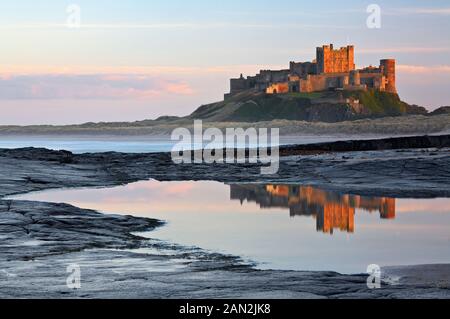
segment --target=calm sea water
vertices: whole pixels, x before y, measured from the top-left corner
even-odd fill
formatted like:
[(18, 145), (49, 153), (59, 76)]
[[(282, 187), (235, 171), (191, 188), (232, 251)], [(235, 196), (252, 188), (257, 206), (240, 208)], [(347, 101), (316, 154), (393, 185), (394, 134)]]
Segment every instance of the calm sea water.
[(364, 273), (369, 264), (388, 265), (405, 265), (443, 263), (450, 263), (450, 199), (400, 199), (385, 197), (365, 197), (338, 193), (300, 185), (227, 185), (215, 182), (167, 182), (145, 181), (107, 189), (87, 189), (55, 190), (16, 196), (20, 199), (69, 203), (79, 207), (94, 209), (107, 213), (129, 214), (166, 220), (168, 225), (142, 235), (167, 241), (240, 256), (258, 263), (258, 268), (267, 269), (319, 270), (331, 270), (343, 273)]
[[(136, 153), (169, 152), (176, 142), (170, 140), (170, 136), (126, 137), (105, 136), (95, 137), (48, 137), (25, 136), (0, 136), (0, 148), (10, 148), (37, 147), (55, 150), (67, 150), (76, 153), (103, 152), (115, 151), (117, 152)], [(340, 140), (371, 138), (374, 136), (360, 137), (362, 136), (318, 136), (306, 135), (304, 136), (281, 136), (279, 141), (280, 145), (295, 144), (303, 144), (325, 142)], [(242, 147), (246, 145), (236, 145)], [(194, 148), (200, 147), (194, 145)]]

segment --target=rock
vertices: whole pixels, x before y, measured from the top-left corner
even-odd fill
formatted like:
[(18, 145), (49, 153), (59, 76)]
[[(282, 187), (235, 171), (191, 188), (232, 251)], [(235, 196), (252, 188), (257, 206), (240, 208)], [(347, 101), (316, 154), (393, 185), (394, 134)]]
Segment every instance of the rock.
[[(291, 147), (283, 150), (287, 156), (281, 157), (279, 174), (271, 176), (260, 175), (259, 165), (211, 165), (203, 164), (175, 165), (167, 153), (147, 154), (103, 153), (78, 155), (67, 152), (32, 148), (11, 150), (0, 150), (0, 297), (5, 298), (330, 298), (449, 298), (448, 279), (441, 279), (438, 286), (433, 278), (421, 275), (421, 268), (417, 266), (414, 273), (406, 271), (407, 279), (392, 285), (389, 277), (384, 281), (382, 289), (368, 290), (366, 283), (367, 275), (343, 275), (331, 272), (260, 271), (245, 263), (238, 257), (206, 252), (200, 249), (183, 247), (136, 236), (133, 232), (149, 230), (162, 225), (160, 221), (129, 216), (106, 215), (68, 205), (9, 200), (1, 200), (5, 196), (33, 191), (65, 187), (106, 187), (152, 178), (159, 180), (212, 180), (225, 182), (302, 183), (363, 195), (431, 197), (450, 196), (450, 153), (447, 147), (448, 137), (421, 137), (378, 141), (346, 142)], [(82, 290), (73, 290), (66, 287), (67, 265), (78, 264), (81, 268)], [(339, 161), (334, 151), (342, 152)], [(400, 267), (395, 274), (403, 274)]]
[[(21, 201), (14, 201), (11, 212), (6, 212), (2, 209), (4, 203), (0, 201), (0, 248), (2, 252), (0, 256), (0, 298), (184, 298), (260, 298), (264, 299), (279, 298), (386, 298), (394, 296), (398, 298), (415, 298), (422, 297), (449, 298), (448, 277), (440, 280), (440, 288), (428, 277), (420, 277), (420, 267), (416, 267), (415, 277), (393, 285), (384, 280), (382, 289), (370, 290), (366, 286), (367, 275), (343, 275), (333, 272), (257, 270), (244, 263), (237, 257), (205, 252), (200, 249), (177, 246), (135, 236), (131, 232), (151, 229), (161, 225), (159, 221), (128, 216), (105, 215), (64, 204), (56, 204)], [(66, 286), (69, 265), (77, 265), (80, 270), (81, 289), (73, 289)], [(393, 269), (388, 274), (392, 276)]]
[(429, 115), (434, 116), (444, 114), (450, 114), (450, 106), (443, 106), (439, 108), (430, 113)]
[[(450, 153), (446, 147), (449, 143), (449, 135), (439, 136), (411, 137), (377, 140), (353, 141), (282, 147), (278, 173), (273, 175), (260, 175), (260, 164), (174, 164), (169, 153), (131, 154), (119, 153), (71, 154), (71, 164), (66, 164), (62, 159), (67, 157), (66, 153), (41, 149), (0, 150), (0, 196), (4, 196), (39, 190), (64, 187), (90, 187), (113, 186), (152, 178), (160, 181), (211, 180), (228, 183), (288, 183), (307, 184), (327, 189), (364, 195), (407, 197), (427, 197), (450, 196), (449, 182), (450, 178)], [(341, 160), (337, 161), (333, 152), (339, 152)]]

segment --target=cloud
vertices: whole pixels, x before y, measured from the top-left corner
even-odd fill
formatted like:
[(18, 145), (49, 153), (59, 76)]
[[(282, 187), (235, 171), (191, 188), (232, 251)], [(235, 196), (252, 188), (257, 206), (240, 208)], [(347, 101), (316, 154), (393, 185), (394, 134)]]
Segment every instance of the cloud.
[(166, 88), (169, 93), (185, 95), (191, 95), (195, 92), (194, 91), (188, 84), (184, 83), (169, 83)]
[(180, 80), (169, 79), (157, 76), (128, 74), (99, 74), (79, 75), (57, 74), (43, 74), (39, 75), (10, 75), (0, 77), (0, 99), (9, 99), (13, 100), (28, 99), (150, 99), (156, 97), (179, 95), (193, 95), (195, 92), (188, 84)]
[[(89, 29), (108, 30), (115, 30), (120, 29), (124, 30), (131, 29), (157, 30), (164, 29), (180, 29), (184, 30), (189, 29), (230, 29), (234, 28), (241, 29), (322, 29), (356, 29), (360, 26), (348, 25), (326, 24), (285, 23), (246, 23), (224, 22), (219, 22), (215, 23), (168, 23), (164, 24), (160, 23), (152, 24), (145, 23), (139, 24), (117, 23), (81, 23), (79, 27), (75, 30)], [(8, 30), (19, 29), (61, 29), (74, 30), (74, 28), (62, 23), (37, 23), (35, 24), (0, 24), (0, 29)]]
[(385, 48), (366, 48), (358, 49), (358, 53), (365, 54), (379, 54), (386, 53), (384, 54), (391, 53), (433, 53), (450, 52), (450, 47), (389, 47)]
[(398, 12), (396, 13), (403, 14), (409, 14), (430, 15), (450, 15), (450, 7), (445, 7), (443, 8), (405, 8), (393, 10), (393, 13)]
[(420, 9), (417, 9), (416, 12), (420, 14), (431, 14), (446, 15), (450, 15), (450, 8), (443, 8), (429, 9), (424, 8)]
[(110, 79), (127, 76), (161, 76), (182, 77), (186, 75), (199, 75), (199, 76), (216, 74), (227, 75), (232, 74), (239, 75), (240, 73), (249, 74), (253, 74), (262, 69), (281, 69), (286, 67), (286, 65), (268, 65), (246, 64), (235, 64), (237, 65), (206, 66), (202, 67), (196, 66), (121, 66), (58, 66), (34, 65), (0, 65), (0, 78), (5, 77), (22, 75), (24, 76), (48, 74), (59, 75), (95, 75), (102, 74)]
[(397, 72), (401, 73), (416, 74), (450, 74), (450, 65), (437, 65), (431, 66), (411, 65), (397, 65)]

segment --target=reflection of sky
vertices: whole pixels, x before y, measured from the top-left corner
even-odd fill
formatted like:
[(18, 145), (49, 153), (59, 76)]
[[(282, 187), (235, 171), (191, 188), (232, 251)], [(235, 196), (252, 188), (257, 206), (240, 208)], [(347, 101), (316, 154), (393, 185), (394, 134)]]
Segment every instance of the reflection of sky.
[(343, 272), (365, 272), (367, 265), (372, 264), (388, 265), (445, 263), (450, 262), (450, 199), (396, 199), (396, 219), (382, 220), (378, 212), (370, 213), (362, 209), (357, 209), (355, 216), (355, 232), (350, 234), (336, 230), (333, 235), (317, 232), (315, 218), (308, 216), (289, 217), (288, 208), (261, 208), (256, 203), (248, 202), (230, 201), (230, 186), (214, 182), (160, 182), (151, 181), (136, 183), (111, 189), (59, 190), (20, 196), (26, 199), (70, 203), (80, 207), (89, 208), (111, 213), (129, 214), (168, 220), (168, 225), (148, 234), (149, 236), (174, 242), (243, 256), (262, 263), (261, 268), (297, 269), (302, 270), (333, 270)]

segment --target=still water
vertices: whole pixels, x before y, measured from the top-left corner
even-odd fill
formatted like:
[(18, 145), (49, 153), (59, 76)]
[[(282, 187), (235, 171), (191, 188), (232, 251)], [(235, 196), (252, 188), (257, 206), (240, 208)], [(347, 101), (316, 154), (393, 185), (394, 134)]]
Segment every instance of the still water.
[(345, 273), (364, 273), (369, 264), (377, 264), (381, 266), (444, 263), (450, 263), (450, 199), (398, 199), (386, 197), (368, 197), (343, 194), (301, 185), (227, 185), (215, 182), (168, 182), (146, 181), (108, 189), (87, 189), (55, 190), (16, 196), (19, 199), (69, 203), (79, 207), (94, 209), (103, 212), (149, 217), (167, 221), (167, 225), (143, 235), (148, 237), (235, 255), (257, 262), (257, 267), (263, 269), (321, 270), (330, 270)]
[[(172, 141), (169, 136), (137, 136), (125, 137), (109, 136), (87, 137), (75, 137), (65, 136), (61, 137), (35, 136), (0, 136), (0, 148), (5, 148), (9, 149), (16, 148), (32, 147), (45, 148), (55, 150), (65, 150), (80, 154), (81, 153), (105, 152), (116, 151), (114, 152), (137, 153), (170, 152), (177, 141)], [(374, 136), (357, 136), (345, 135), (325, 136), (308, 135), (298, 136), (280, 136), (279, 145), (298, 144), (304, 144), (326, 142), (330, 142), (339, 140), (360, 139), (367, 139), (374, 138)], [(256, 145), (239, 145), (238, 143), (237, 147), (256, 147)], [(200, 148), (202, 145), (194, 146), (194, 148)], [(224, 145), (218, 145), (221, 149)]]

